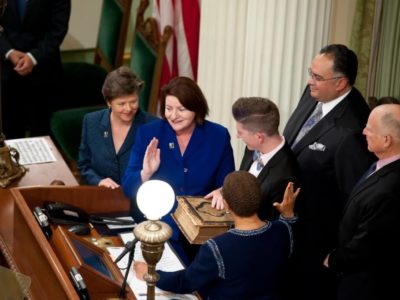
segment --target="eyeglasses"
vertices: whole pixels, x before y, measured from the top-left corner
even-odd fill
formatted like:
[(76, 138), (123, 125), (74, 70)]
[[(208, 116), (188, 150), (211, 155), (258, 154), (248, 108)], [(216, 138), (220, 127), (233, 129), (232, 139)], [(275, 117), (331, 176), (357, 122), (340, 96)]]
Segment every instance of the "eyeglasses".
[(316, 74), (312, 72), (311, 68), (308, 68), (308, 73), (311, 78), (315, 81), (318, 82), (327, 81), (331, 80), (338, 79), (345, 77), (346, 76), (339, 76), (330, 78), (326, 78), (326, 79), (321, 76)]

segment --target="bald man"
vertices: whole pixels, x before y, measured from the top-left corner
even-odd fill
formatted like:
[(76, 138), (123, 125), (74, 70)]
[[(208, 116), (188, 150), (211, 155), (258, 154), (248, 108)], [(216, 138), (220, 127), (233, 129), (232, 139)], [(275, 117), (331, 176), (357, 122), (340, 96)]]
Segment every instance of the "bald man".
[(366, 137), (369, 151), (374, 153), (378, 158), (375, 169), (364, 175), (352, 190), (340, 223), (338, 247), (327, 256), (324, 265), (339, 274), (338, 300), (368, 300), (389, 299), (398, 292), (398, 275), (391, 275), (398, 272), (400, 268), (400, 249), (398, 241), (400, 234), (399, 218), (400, 206), (400, 105), (392, 104), (385, 104), (375, 108), (371, 113), (363, 133)]

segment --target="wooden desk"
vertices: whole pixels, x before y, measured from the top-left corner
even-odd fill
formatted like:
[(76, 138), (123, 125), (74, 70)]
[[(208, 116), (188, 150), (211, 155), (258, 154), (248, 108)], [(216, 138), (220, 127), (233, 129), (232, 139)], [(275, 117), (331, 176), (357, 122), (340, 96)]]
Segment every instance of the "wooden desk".
[(15, 180), (11, 183), (9, 187), (37, 186), (40, 185), (50, 185), (53, 180), (59, 180), (63, 181), (66, 185), (71, 186), (75, 186), (79, 185), (79, 184), (69, 168), (55, 145), (49, 136), (45, 136), (46, 141), (57, 161), (46, 163), (24, 165), (29, 169), (22, 178)]
[[(32, 281), (27, 299), (35, 300), (54, 299), (65, 299), (80, 300), (71, 282), (64, 263), (65, 256), (58, 253), (52, 246), (52, 240), (48, 241), (39, 226), (32, 213), (33, 208), (37, 206), (43, 207), (44, 201), (58, 201), (78, 206), (90, 214), (129, 212), (129, 200), (123, 194), (121, 189), (112, 190), (107, 188), (87, 186), (51, 186), (47, 187), (26, 187), (7, 189), (0, 189), (0, 264), (26, 275), (30, 277)], [(117, 291), (112, 294), (103, 290), (108, 285), (102, 285), (88, 290), (92, 299), (100, 300), (111, 299), (117, 299)], [(127, 287), (128, 292), (127, 299), (135, 300), (133, 292)], [(122, 279), (115, 278), (118, 286), (122, 283)], [(105, 281), (110, 280), (105, 277)]]

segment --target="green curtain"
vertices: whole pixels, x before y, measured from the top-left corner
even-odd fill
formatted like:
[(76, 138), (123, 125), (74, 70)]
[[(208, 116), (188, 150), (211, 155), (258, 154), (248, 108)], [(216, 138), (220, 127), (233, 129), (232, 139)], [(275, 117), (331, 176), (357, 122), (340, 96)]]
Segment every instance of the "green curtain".
[(396, 0), (385, 0), (383, 3), (383, 11), (381, 29), (381, 35), (379, 41), (379, 48), (377, 60), (377, 67), (375, 84), (374, 88), (376, 97), (378, 98), (386, 96), (400, 97), (400, 1)]
[(352, 31), (350, 41), (350, 47), (357, 55), (359, 62), (359, 68), (356, 82), (356, 86), (365, 97), (366, 95), (368, 76), (368, 72), (370, 59), (372, 35), (374, 19), (375, 5), (375, 0), (358, 0), (356, 4), (356, 8), (354, 16)]

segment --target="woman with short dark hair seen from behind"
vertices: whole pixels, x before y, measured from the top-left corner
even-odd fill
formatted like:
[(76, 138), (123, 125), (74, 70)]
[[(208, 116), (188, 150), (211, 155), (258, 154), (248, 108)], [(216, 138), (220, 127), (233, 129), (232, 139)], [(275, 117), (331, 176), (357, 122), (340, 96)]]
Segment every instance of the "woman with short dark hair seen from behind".
[[(296, 218), (293, 212), (294, 202), (300, 190), (293, 191), (293, 183), (288, 183), (282, 202), (273, 204), (281, 214), (280, 219), (273, 221), (263, 221), (258, 216), (259, 207), (262, 200), (261, 185), (255, 176), (246, 171), (235, 171), (226, 176), (222, 188), (224, 206), (233, 218), (235, 227), (223, 234), (209, 240), (202, 245), (194, 261), (184, 270), (173, 272), (166, 272), (158, 271), (160, 279), (156, 284), (158, 288), (176, 293), (187, 293), (200, 290), (204, 293), (204, 299), (247, 299), (264, 299), (275, 300), (280, 299), (279, 293), (281, 282), (281, 276), (284, 271), (286, 263), (292, 251), (293, 243), (291, 227), (288, 223), (295, 222)], [(147, 265), (142, 262), (135, 262), (134, 266), (137, 277), (143, 280), (143, 276), (147, 271)]]

